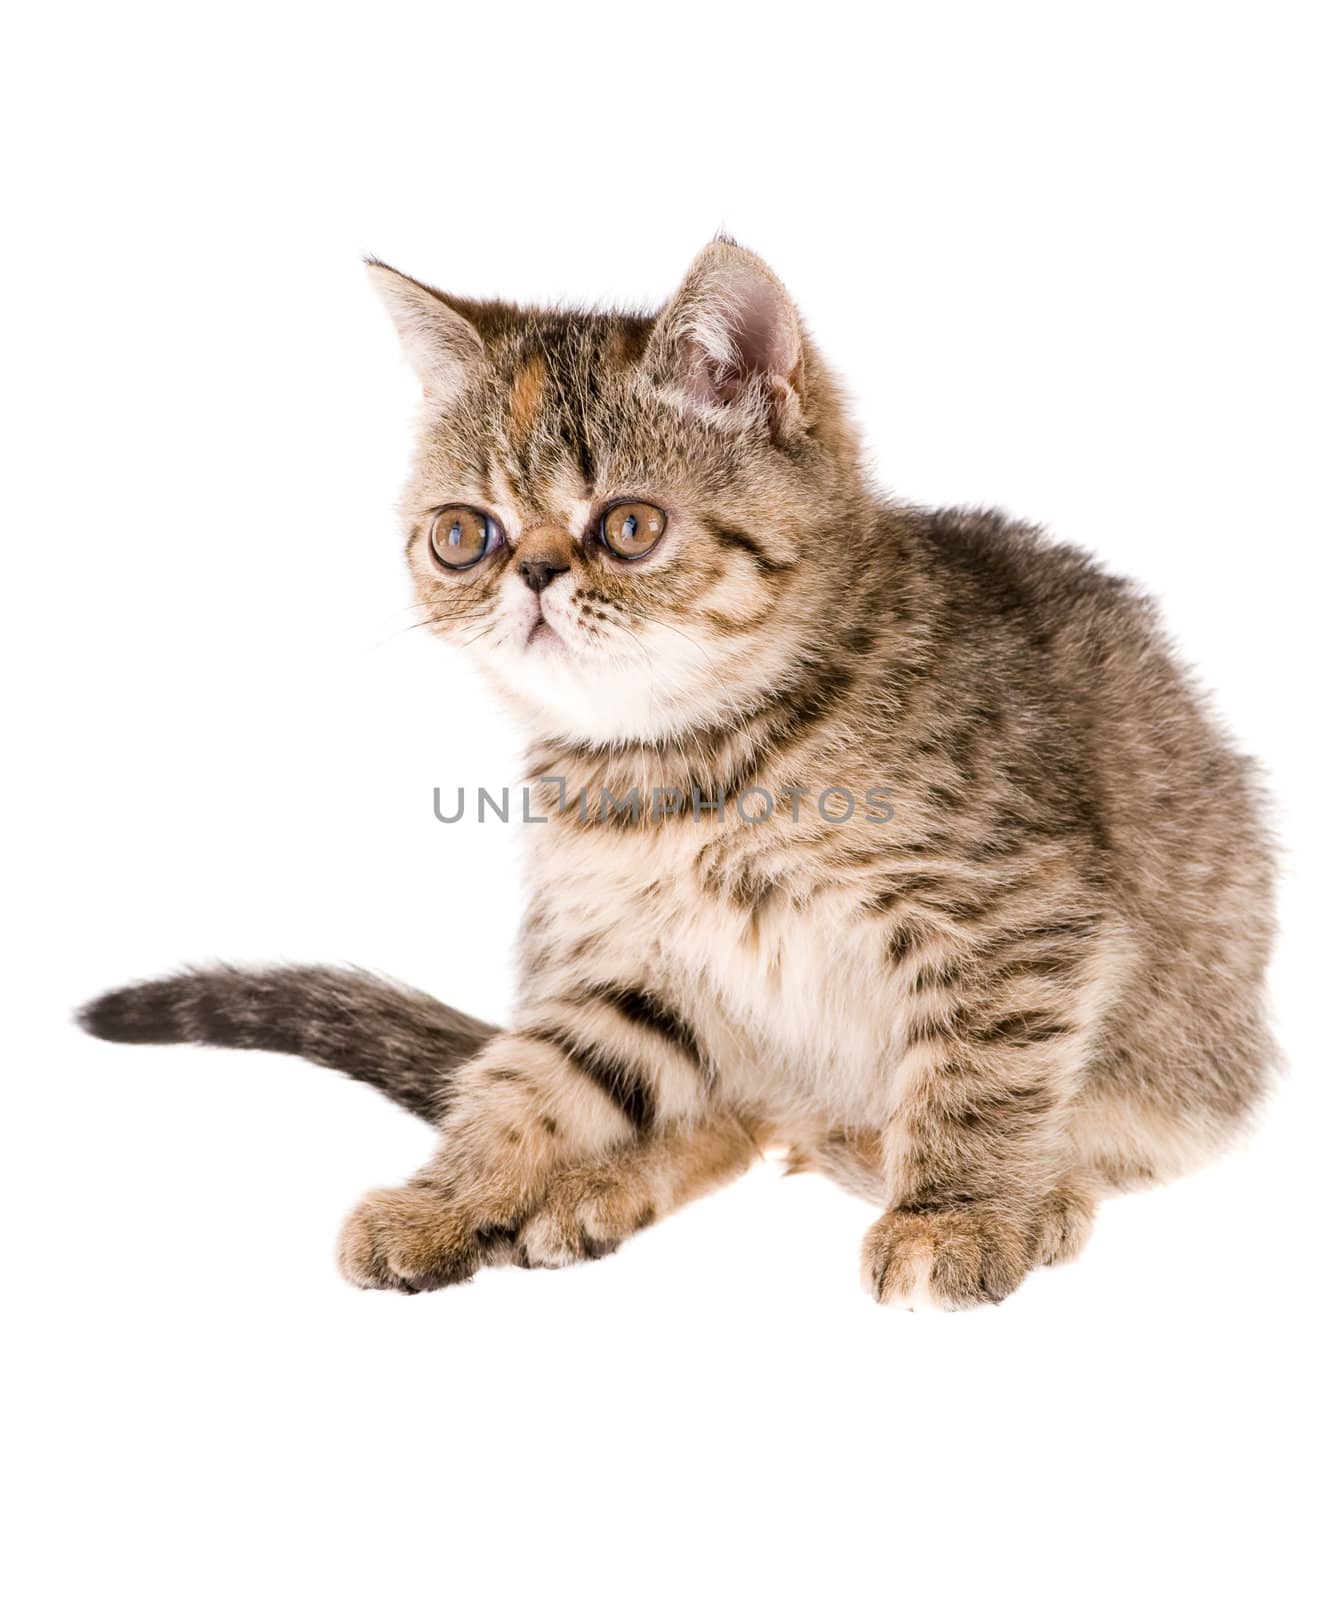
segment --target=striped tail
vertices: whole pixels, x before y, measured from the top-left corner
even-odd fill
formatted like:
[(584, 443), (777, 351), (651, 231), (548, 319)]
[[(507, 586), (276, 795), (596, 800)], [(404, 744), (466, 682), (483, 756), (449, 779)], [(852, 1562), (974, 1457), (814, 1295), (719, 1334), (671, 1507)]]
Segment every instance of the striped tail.
[(81, 1026), (96, 1037), (122, 1043), (151, 1044), (187, 1042), (291, 1054), (333, 1069), (372, 1086), (408, 1110), (434, 1124), (442, 1117), (453, 1072), (500, 1031), (427, 995), (353, 969), (295, 967), (248, 970), (222, 965), (112, 990), (89, 1003), (76, 1014)]

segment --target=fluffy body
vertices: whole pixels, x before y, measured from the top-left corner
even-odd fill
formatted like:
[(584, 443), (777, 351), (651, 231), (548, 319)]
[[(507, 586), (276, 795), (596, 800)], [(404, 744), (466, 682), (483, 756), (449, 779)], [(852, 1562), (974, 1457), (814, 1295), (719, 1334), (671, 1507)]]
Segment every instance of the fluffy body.
[[(863, 1281), (883, 1303), (953, 1307), (1001, 1299), (1035, 1266), (1075, 1256), (1104, 1192), (1165, 1180), (1216, 1152), (1244, 1127), (1274, 1068), (1262, 987), (1272, 933), (1271, 850), (1257, 783), (1174, 658), (1149, 600), (1078, 552), (992, 512), (920, 510), (879, 494), (867, 480), (841, 397), (777, 279), (751, 254), (721, 240), (706, 250), (657, 317), (527, 310), (442, 296), (380, 266), (372, 268), (427, 392), (403, 520), (418, 599), (439, 635), (467, 649), (528, 725), (549, 824), (530, 829), (530, 892), (514, 1021), (502, 1032), (359, 975), (198, 973), (104, 996), (83, 1019), (105, 1037), (194, 1039), (301, 1052), (372, 1082), (442, 1127), (438, 1154), (407, 1186), (369, 1195), (344, 1227), (340, 1263), (361, 1286), (416, 1290), (458, 1281), (490, 1261), (552, 1266), (592, 1257), (776, 1147), (886, 1207), (864, 1241)], [(504, 542), (469, 573), (443, 569), (429, 540), (437, 507), (469, 504), (497, 519)], [(596, 537), (602, 509), (623, 499), (661, 506), (668, 526), (653, 555), (623, 564)], [(558, 575), (542, 590), (524, 581), (526, 561), (552, 561)], [(605, 805), (605, 793), (640, 796), (638, 812)], [(861, 796), (887, 790), (880, 821)]]

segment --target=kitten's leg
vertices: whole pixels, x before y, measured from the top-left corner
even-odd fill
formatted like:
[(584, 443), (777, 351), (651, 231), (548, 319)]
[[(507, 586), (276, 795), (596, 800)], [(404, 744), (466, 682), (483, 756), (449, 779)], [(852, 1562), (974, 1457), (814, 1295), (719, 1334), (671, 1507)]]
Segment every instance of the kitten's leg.
[(1093, 1204), (1089, 1191), (1071, 1176), (1066, 1124), (1096, 1007), (1097, 965), (1063, 957), (1041, 929), (1004, 937), (978, 957), (930, 961), (912, 973), (907, 1049), (894, 1078), (883, 1146), (888, 1210), (866, 1235), (862, 1278), (882, 1303), (950, 1308), (1002, 1300), (1035, 1265), (1073, 1255), (1084, 1240)]
[[(439, 1152), (405, 1187), (369, 1194), (344, 1225), (339, 1254), (342, 1271), (355, 1284), (412, 1291), (435, 1288), (469, 1277), (481, 1262), (512, 1241), (545, 1201), (556, 1173), (606, 1167), (637, 1142), (661, 1137), (678, 1124), (701, 1123), (710, 1113), (710, 1079), (689, 1028), (655, 997), (633, 989), (599, 985), (540, 1002), (520, 1028), (501, 1035), (461, 1068), (453, 1081)], [(662, 1162), (653, 1174), (659, 1194)]]
[(543, 1203), (522, 1228), (515, 1245), (514, 1258), (522, 1265), (555, 1267), (608, 1254), (627, 1236), (746, 1170), (761, 1153), (749, 1123), (727, 1114), (715, 1114), (698, 1122), (677, 1124), (615, 1151), (596, 1162), (563, 1170), (555, 1175)]

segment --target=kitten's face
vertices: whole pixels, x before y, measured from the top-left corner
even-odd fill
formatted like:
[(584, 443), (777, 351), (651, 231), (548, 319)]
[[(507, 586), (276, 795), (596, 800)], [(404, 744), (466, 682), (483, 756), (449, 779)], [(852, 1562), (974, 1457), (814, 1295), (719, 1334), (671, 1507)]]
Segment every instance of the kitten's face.
[[(792, 309), (764, 265), (730, 245), (715, 245), (701, 257), (678, 297), (657, 319), (533, 312), (438, 299), (392, 272), (382, 284), (429, 394), (421, 440), (405, 504), (409, 559), (420, 601), (440, 634), (466, 647), (542, 731), (594, 744), (659, 739), (728, 719), (793, 666), (801, 633), (819, 606), (820, 544), (837, 535), (820, 525), (821, 450), (803, 406), (803, 350)], [(708, 280), (712, 266), (723, 271), (713, 294)]]

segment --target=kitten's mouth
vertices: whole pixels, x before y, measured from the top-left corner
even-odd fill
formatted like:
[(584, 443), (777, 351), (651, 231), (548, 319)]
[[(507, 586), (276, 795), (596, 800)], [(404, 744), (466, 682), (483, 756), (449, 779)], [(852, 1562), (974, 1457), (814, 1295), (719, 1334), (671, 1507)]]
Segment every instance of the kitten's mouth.
[(542, 612), (535, 618), (524, 644), (524, 649), (530, 649), (534, 647), (549, 648), (562, 647), (562, 639)]

